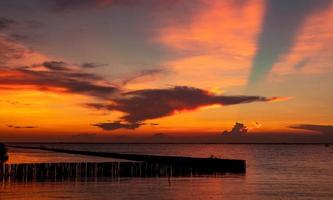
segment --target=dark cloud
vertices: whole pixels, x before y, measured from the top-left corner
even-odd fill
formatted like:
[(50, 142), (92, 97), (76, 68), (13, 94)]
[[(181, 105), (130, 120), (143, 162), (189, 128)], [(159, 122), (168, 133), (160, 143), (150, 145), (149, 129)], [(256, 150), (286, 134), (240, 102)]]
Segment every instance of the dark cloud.
[(143, 70), (135, 74), (134, 75), (123, 80), (122, 84), (125, 85), (129, 83), (145, 77), (153, 77), (153, 76), (161, 74), (161, 73), (165, 71), (161, 69), (145, 69), (147, 70)]
[(310, 58), (306, 58), (297, 63), (294, 67), (295, 69), (299, 70), (303, 68), (309, 63), (311, 59)]
[(221, 134), (224, 135), (239, 135), (246, 134), (248, 131), (248, 129), (244, 124), (236, 122), (234, 126), (231, 131), (225, 131)]
[(117, 121), (113, 122), (109, 122), (93, 124), (93, 126), (96, 126), (103, 129), (104, 130), (108, 130), (125, 129), (135, 129), (141, 126), (142, 125), (144, 124), (140, 123), (123, 123), (120, 121)]
[(170, 89), (149, 89), (130, 92), (124, 94), (125, 98), (118, 99), (114, 99), (114, 104), (109, 107), (109, 109), (129, 113), (122, 118), (129, 122), (136, 122), (145, 120), (158, 118), (171, 115), (176, 111), (193, 110), (200, 107), (214, 104), (227, 105), (255, 102), (256, 101), (269, 101), (270, 99), (264, 97), (254, 96), (218, 96), (197, 88), (187, 87), (175, 87)]
[[(86, 105), (98, 109), (104, 109), (112, 111), (119, 111), (126, 114), (121, 119), (127, 123), (136, 125), (133, 127), (137, 128), (140, 123), (146, 120), (159, 118), (172, 115), (176, 112), (180, 111), (193, 110), (205, 106), (217, 104), (225, 106), (228, 105), (232, 105), (255, 102), (266, 102), (276, 99), (274, 98), (269, 98), (258, 96), (230, 96), (216, 95), (212, 94), (207, 91), (196, 88), (183, 86), (183, 87), (178, 86), (170, 89), (150, 89), (140, 90), (124, 93), (123, 92), (122, 97), (112, 99), (112, 104), (101, 104), (95, 103)], [(117, 122), (116, 124), (112, 124), (112, 130), (116, 128), (121, 123)]]
[(10, 38), (6, 37), (7, 36), (0, 35), (0, 67), (4, 67), (4, 63), (5, 64), (9, 61), (23, 58), (24, 57), (32, 52), (32, 50), (28, 48), (25, 48), (10, 41)]
[(23, 129), (32, 129), (37, 127), (34, 126), (21, 126), (11, 125), (7, 125), (8, 128)]
[(299, 129), (313, 131), (318, 132), (324, 134), (333, 134), (333, 126), (329, 125), (324, 125), (308, 124), (299, 124), (297, 125), (292, 125), (288, 127), (290, 128)]
[(258, 42), (258, 49), (253, 61), (251, 75), (249, 80), (249, 84), (255, 83), (265, 78), (270, 71), (272, 67), (278, 60), (281, 56), (287, 54), (294, 43), (295, 39), (299, 30), (302, 26), (307, 18), (320, 11), (328, 8), (333, 1), (331, 0), (304, 0), (300, 1), (280, 0), (267, 0), (265, 4), (266, 6), (264, 20)]
[(0, 31), (4, 30), (11, 26), (12, 25), (13, 25), (17, 23), (16, 21), (5, 17), (0, 17)]
[(73, 70), (73, 66), (75, 68), (95, 68), (103, 66), (107, 65), (106, 64), (90, 63), (84, 63), (81, 65), (76, 64), (72, 64), (61, 61), (46, 61), (41, 64), (37, 64), (36, 66), (42, 66), (49, 70), (60, 71), (68, 71)]
[(47, 61), (41, 64), (43, 65), (43, 66), (48, 69), (58, 71), (64, 71), (69, 70), (68, 65), (68, 64), (62, 61)]
[(8, 40), (15, 42), (24, 41), (33, 41), (36, 39), (36, 35), (34, 33), (35, 30), (43, 26), (41, 22), (34, 21), (30, 20), (16, 21), (16, 20), (0, 16), (0, 32), (5, 33), (0, 37), (4, 37), (7, 41)]
[(86, 62), (88, 63), (83, 63), (81, 66), (81, 67), (86, 68), (95, 68), (99, 67), (106, 66), (106, 64), (102, 64), (90, 62)]
[(156, 123), (149, 123), (150, 126), (158, 126), (160, 124)]
[(46, 71), (34, 70), (34, 67), (8, 68), (0, 68), (0, 74), (7, 75), (0, 79), (0, 86), (9, 88), (11, 88), (7, 86), (15, 86), (15, 89), (20, 89), (20, 87), (24, 88), (29, 86), (41, 90), (51, 90), (55, 88), (60, 88), (65, 92), (72, 93), (76, 93), (94, 96), (102, 98), (107, 98), (116, 92), (118, 92), (118, 88), (114, 86), (109, 83), (104, 79), (96, 74), (80, 72), (81, 71), (70, 71), (66, 70), (66, 64), (62, 62), (51, 61), (53, 62), (47, 62), (40, 64), (40, 65), (52, 70), (50, 71)]
[[(154, 9), (151, 10), (165, 11), (167, 9), (166, 8), (170, 10), (175, 9), (174, 5), (180, 2), (184, 3), (189, 2), (191, 3), (191, 1), (181, 0), (164, 0), (160, 1), (154, 0), (51, 0), (51, 10), (57, 12), (63, 12), (78, 11), (86, 9), (99, 9), (107, 7), (118, 6), (131, 6), (144, 5)], [(200, 1), (196, 2), (199, 3)], [(183, 11), (183, 6), (182, 9)]]
[(123, 5), (134, 4), (138, 3), (139, 0), (53, 0), (52, 9), (55, 11), (60, 12), (76, 10), (83, 9), (95, 8), (108, 6), (117, 5)]
[(108, 110), (108, 106), (106, 104), (100, 103), (87, 103), (86, 106), (92, 108), (99, 110)]
[(44, 25), (43, 23), (38, 21), (32, 20), (25, 20), (19, 21), (9, 18), (0, 16), (0, 30), (5, 30), (9, 28), (14, 25), (19, 27), (20, 28), (26, 30), (34, 30), (43, 27)]

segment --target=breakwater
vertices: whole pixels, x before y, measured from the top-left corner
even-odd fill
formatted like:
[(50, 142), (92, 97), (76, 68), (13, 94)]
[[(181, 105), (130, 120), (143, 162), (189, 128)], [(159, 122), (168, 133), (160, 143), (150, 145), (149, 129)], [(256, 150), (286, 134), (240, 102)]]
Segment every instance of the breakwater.
[(105, 177), (116, 179), (122, 177), (166, 177), (187, 176), (216, 175), (220, 174), (210, 170), (204, 170), (196, 168), (191, 169), (178, 166), (154, 163), (140, 162), (103, 162), (101, 163), (35, 163), (13, 164), (4, 164), (0, 165), (0, 180), (7, 181), (11, 180), (14, 181), (49, 180), (87, 180), (88, 178)]
[(107, 152), (100, 152), (84, 151), (64, 149), (37, 147), (10, 146), (12, 147), (21, 148), (36, 149), (64, 153), (112, 158), (123, 159), (135, 162), (98, 162), (76, 163), (46, 163), (14, 164), (0, 164), (0, 180), (18, 180), (22, 181), (27, 180), (44, 180), (48, 179), (52, 180), (75, 179), (85, 179), (91, 177), (109, 177), (113, 178), (126, 177), (166, 177), (189, 176), (217, 176), (229, 173), (237, 173), (244, 174), (246, 171), (246, 165), (245, 160), (239, 160), (212, 158), (201, 158), (170, 156), (144, 155), (136, 154), (127, 154)]

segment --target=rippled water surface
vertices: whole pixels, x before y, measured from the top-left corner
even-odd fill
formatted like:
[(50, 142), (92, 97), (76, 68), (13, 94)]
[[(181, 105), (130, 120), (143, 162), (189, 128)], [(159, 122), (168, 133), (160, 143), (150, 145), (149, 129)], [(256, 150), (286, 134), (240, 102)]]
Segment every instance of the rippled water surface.
[[(161, 200), (166, 199), (272, 199), (333, 199), (333, 146), (327, 147), (323, 145), (258, 145), (214, 144), (49, 144), (46, 146), (95, 151), (102, 151), (164, 155), (175, 155), (199, 157), (208, 157), (212, 155), (223, 158), (242, 159), (247, 160), (247, 172), (244, 176), (228, 175), (222, 178), (204, 177), (182, 178), (145, 178), (122, 178), (117, 181), (112, 181), (105, 179), (96, 181), (78, 182), (54, 182), (2, 183), (0, 189), (0, 199), (103, 199), (157, 199)], [(90, 161), (94, 162), (103, 161), (110, 161), (110, 159), (54, 153), (34, 150), (22, 150), (10, 148), (11, 163), (30, 162), (45, 162)]]

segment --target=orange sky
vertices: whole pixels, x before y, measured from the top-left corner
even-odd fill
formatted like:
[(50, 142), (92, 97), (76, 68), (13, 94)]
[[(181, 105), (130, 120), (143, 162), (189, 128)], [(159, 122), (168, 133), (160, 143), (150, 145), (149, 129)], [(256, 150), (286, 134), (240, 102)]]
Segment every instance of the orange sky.
[[(15, 0), (9, 3), (1, 3), (0, 30), (0, 133), (15, 138), (40, 135), (61, 136), (81, 134), (94, 134), (109, 135), (134, 134), (143, 135), (160, 133), (173, 135), (182, 134), (214, 134), (231, 129), (236, 121), (245, 124), (251, 133), (263, 133), (268, 134), (316, 131), (301, 125), (308, 124), (321, 126), (332, 124), (333, 97), (332, 93), (333, 63), (332, 47), (333, 7), (329, 1), (297, 2), (261, 0), (236, 1), (203, 0), (187, 1), (139, 1), (135, 3), (122, 3), (110, 1), (96, 1), (59, 5), (52, 3), (39, 4), (34, 0), (24, 3), (25, 9), (14, 6), (20, 3)], [(297, 129), (291, 127), (299, 124)]]

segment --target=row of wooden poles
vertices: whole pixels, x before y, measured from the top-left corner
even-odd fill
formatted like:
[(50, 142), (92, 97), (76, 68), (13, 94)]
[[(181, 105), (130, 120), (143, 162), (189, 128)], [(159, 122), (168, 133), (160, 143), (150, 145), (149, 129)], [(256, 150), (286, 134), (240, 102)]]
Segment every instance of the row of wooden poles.
[(225, 172), (219, 172), (214, 169), (183, 166), (168, 164), (141, 162), (94, 162), (84, 163), (44, 163), (10, 164), (0, 164), (0, 180), (5, 181), (25, 181), (52, 180), (56, 181), (73, 180), (87, 180), (90, 178), (103, 177), (113, 179), (117, 179), (121, 177), (168, 177), (191, 176), (216, 176), (223, 175)]
[(89, 162), (67, 163), (36, 163), (0, 164), (0, 180), (7, 181), (13, 180), (18, 181), (43, 180), (66, 180), (70, 179), (81, 180), (86, 180), (95, 177), (106, 177), (112, 179), (122, 177), (166, 177), (189, 176), (217, 176), (229, 173), (233, 173), (244, 174), (246, 170), (245, 160), (220, 159), (214, 158), (200, 158), (173, 156), (140, 155), (138, 154), (126, 154), (111, 152), (96, 152), (75, 150), (40, 147), (10, 146), (15, 148), (34, 149), (64, 153), (81, 155), (102, 157), (123, 159), (129, 161), (121, 162)]

